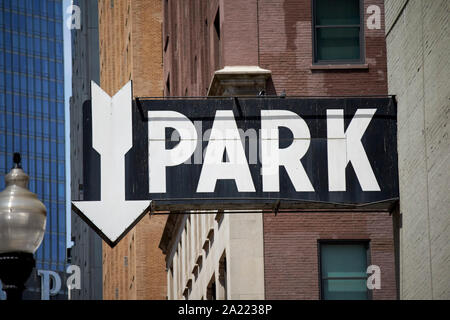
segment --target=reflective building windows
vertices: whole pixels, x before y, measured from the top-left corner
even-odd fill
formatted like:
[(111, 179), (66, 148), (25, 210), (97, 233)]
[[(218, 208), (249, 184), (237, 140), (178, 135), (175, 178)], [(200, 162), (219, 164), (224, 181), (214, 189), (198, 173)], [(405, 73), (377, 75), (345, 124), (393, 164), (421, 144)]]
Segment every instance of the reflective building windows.
[[(30, 177), (29, 187), (44, 202), (48, 211), (45, 239), (36, 254), (36, 268), (60, 271), (65, 270), (66, 252), (65, 169), (64, 102), (63, 25), (62, 0), (42, 0), (38, 1), (24, 0), (0, 0), (0, 173), (2, 177), (12, 166), (12, 154), (19, 151), (22, 155), (22, 165)], [(3, 177), (0, 182), (0, 190), (5, 187)], [(31, 290), (38, 290), (39, 282), (36, 287)]]

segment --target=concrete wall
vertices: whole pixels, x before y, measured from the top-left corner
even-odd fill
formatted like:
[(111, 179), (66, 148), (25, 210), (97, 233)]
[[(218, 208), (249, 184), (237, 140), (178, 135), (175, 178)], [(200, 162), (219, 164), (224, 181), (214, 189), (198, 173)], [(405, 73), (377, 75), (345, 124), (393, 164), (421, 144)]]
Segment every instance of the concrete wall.
[[(163, 85), (162, 78), (162, 46), (161, 42), (162, 4), (161, 0), (98, 0), (99, 18), (100, 68), (100, 79), (101, 86), (108, 94), (113, 95), (129, 80), (133, 81), (133, 97), (154, 96), (162, 96)], [(166, 279), (164, 258), (158, 246), (162, 231), (164, 227), (166, 216), (146, 216), (124, 237), (116, 247), (112, 248), (103, 242), (103, 281), (104, 299), (166, 299)]]
[[(83, 186), (83, 103), (90, 98), (90, 80), (100, 83), (99, 62), (98, 21), (97, 0), (81, 0), (74, 4), (80, 5), (82, 29), (74, 30), (72, 34), (73, 51), (72, 96), (70, 102), (70, 126), (71, 134), (70, 138), (71, 148), (71, 196), (73, 200), (80, 200), (84, 199)], [(72, 258), (71, 263), (79, 266), (81, 271), (81, 289), (71, 291), (70, 299), (102, 299), (102, 242), (100, 238), (74, 211), (71, 218), (72, 226), (71, 232), (74, 244), (71, 250)]]
[[(168, 298), (172, 300), (181, 299), (208, 300), (207, 288), (213, 278), (216, 286), (215, 290), (217, 299), (264, 299), (264, 264), (261, 214), (217, 213), (196, 212), (190, 215), (184, 215), (177, 224), (172, 237), (173, 241), (169, 244), (168, 257)], [(226, 269), (226, 285), (221, 284), (222, 269)], [(220, 263), (225, 257), (226, 267), (222, 268)]]
[(450, 69), (449, 8), (450, 2), (446, 0), (386, 0), (386, 32), (389, 93), (397, 96), (398, 104), (398, 139), (400, 190), (400, 209), (402, 216), (402, 224), (400, 234), (401, 251), (400, 277), (401, 299), (450, 299), (450, 214), (450, 173), (449, 104), (450, 92), (449, 81)]

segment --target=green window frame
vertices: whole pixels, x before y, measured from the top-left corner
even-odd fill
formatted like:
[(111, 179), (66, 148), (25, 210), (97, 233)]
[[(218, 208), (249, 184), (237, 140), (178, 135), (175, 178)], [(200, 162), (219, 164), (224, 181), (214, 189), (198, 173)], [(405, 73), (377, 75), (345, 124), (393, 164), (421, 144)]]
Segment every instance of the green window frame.
[(367, 268), (370, 264), (370, 249), (368, 240), (319, 240), (318, 245), (319, 269), (319, 278), (320, 298), (323, 300), (370, 300), (372, 296), (370, 291), (367, 287)]
[(319, 65), (328, 64), (361, 64), (365, 62), (364, 39), (364, 6), (363, 0), (312, 0), (313, 51), (313, 64)]

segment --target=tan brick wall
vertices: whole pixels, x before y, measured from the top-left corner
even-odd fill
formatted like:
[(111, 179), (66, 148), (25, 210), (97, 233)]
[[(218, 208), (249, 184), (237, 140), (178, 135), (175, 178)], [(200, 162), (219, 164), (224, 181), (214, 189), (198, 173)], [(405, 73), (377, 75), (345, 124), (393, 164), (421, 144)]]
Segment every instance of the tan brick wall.
[[(129, 80), (133, 80), (133, 93), (134, 97), (151, 96), (161, 96), (163, 88), (162, 73), (162, 50), (161, 37), (162, 5), (160, 0), (99, 0), (100, 76), (101, 86), (108, 94), (113, 95)], [(120, 242), (114, 249), (103, 243), (103, 281), (104, 299), (166, 299), (166, 278), (164, 258), (158, 246), (166, 218), (165, 216), (145, 216)]]

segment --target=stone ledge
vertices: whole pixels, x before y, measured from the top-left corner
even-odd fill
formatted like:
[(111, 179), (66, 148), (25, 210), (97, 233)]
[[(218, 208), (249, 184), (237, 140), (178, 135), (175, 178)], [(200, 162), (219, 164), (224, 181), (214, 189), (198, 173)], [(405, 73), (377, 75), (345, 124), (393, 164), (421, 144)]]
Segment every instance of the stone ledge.
[(325, 64), (323, 65), (319, 64), (314, 64), (316, 65), (311, 65), (310, 68), (312, 71), (317, 70), (362, 70), (369, 69), (369, 68), (368, 64)]
[(208, 91), (208, 96), (255, 96), (262, 90), (266, 90), (266, 82), (271, 76), (271, 71), (269, 70), (263, 69), (257, 66), (227, 66), (222, 69), (215, 72)]

